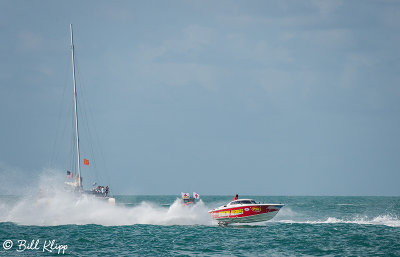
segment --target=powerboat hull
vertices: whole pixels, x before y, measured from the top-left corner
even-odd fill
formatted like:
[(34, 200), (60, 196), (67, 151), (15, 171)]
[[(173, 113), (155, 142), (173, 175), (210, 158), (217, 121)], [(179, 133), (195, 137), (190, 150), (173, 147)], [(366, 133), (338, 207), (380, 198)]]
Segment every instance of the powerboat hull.
[(230, 207), (223, 206), (213, 210), (209, 211), (213, 218), (218, 221), (219, 224), (227, 225), (233, 223), (248, 223), (268, 221), (274, 217), (284, 205), (282, 204), (254, 204), (250, 205), (237, 205)]

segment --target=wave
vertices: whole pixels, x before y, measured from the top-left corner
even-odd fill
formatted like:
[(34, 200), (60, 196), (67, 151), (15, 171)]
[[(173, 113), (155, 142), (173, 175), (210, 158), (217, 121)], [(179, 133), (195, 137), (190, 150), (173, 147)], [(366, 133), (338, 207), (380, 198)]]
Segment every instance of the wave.
[(325, 220), (321, 220), (309, 221), (311, 220), (304, 221), (288, 220), (282, 219), (276, 222), (284, 223), (288, 223), (293, 224), (291, 223), (306, 224), (332, 224), (343, 223), (348, 224), (371, 225), (382, 225), (392, 227), (400, 227), (400, 221), (398, 217), (388, 214), (386, 215), (380, 215), (376, 217), (372, 218), (364, 217), (360, 218), (348, 219), (350, 220), (336, 218), (334, 217), (329, 217)]
[(142, 202), (138, 205), (134, 207), (130, 207), (115, 205), (111, 205), (107, 202), (93, 198), (89, 196), (82, 196), (78, 199), (70, 197), (61, 197), (58, 193), (56, 196), (32, 200), (31, 198), (23, 199), (14, 206), (0, 215), (0, 222), (12, 222), (21, 225), (28, 225), (51, 226), (73, 224), (81, 225), (88, 224), (97, 224), (107, 226), (113, 226), (143, 224), (166, 225), (208, 225), (212, 224), (211, 219), (203, 202), (201, 201), (192, 206), (184, 206), (178, 198), (169, 208), (162, 207), (149, 202)]
[[(78, 225), (93, 224), (108, 226), (116, 226), (142, 224), (163, 225), (217, 225), (212, 219), (208, 212), (208, 208), (201, 199), (197, 204), (190, 206), (186, 206), (182, 205), (180, 199), (176, 199), (171, 206), (164, 206), (160, 204), (144, 201), (135, 206), (119, 205), (111, 205), (107, 202), (85, 195), (80, 196), (78, 198), (62, 190), (53, 190), (48, 192), (46, 196), (38, 197), (27, 196), (18, 200), (14, 199), (6, 201), (0, 201), (0, 222), (10, 222), (22, 225), (52, 226), (74, 224)], [(400, 227), (400, 219), (395, 215), (389, 214), (379, 215), (371, 218), (366, 216), (361, 217), (357, 216), (353, 218), (343, 218), (331, 217), (311, 220), (300, 212), (294, 211), (286, 205), (277, 215), (273, 220), (263, 223), (263, 226), (270, 222), (274, 223), (321, 224), (337, 224), (382, 225), (392, 227)]]
[(107, 226), (113, 226), (143, 224), (166, 225), (209, 225), (213, 224), (211, 217), (208, 213), (208, 209), (201, 200), (196, 204), (192, 206), (185, 206), (181, 203), (180, 199), (176, 199), (173, 204), (167, 207), (144, 201), (134, 206), (118, 205), (112, 205), (107, 202), (88, 195), (81, 195), (77, 196), (64, 190), (63, 177), (59, 178), (52, 173), (43, 173), (37, 186), (26, 189), (26, 196), (18, 199), (4, 199), (0, 198), (0, 222), (10, 222), (23, 225), (51, 226), (73, 224), (81, 225), (88, 224), (95, 224)]
[[(107, 202), (85, 195), (78, 197), (65, 191), (63, 177), (60, 178), (51, 173), (43, 173), (39, 182), (29, 188), (25, 188), (26, 196), (21, 198), (0, 198), (0, 222), (10, 222), (22, 225), (52, 226), (72, 224), (80, 225), (89, 224), (95, 224), (107, 226), (118, 226), (140, 224), (165, 225), (217, 225), (208, 212), (209, 208), (201, 200), (194, 206), (183, 206), (178, 198), (170, 206), (144, 201), (134, 206), (126, 204), (111, 205)], [(292, 210), (289, 206), (285, 206), (279, 212), (275, 218), (267, 222), (278, 223), (330, 224), (340, 223), (368, 225), (381, 225), (393, 227), (400, 227), (400, 221), (398, 216), (386, 213), (372, 217), (339, 218), (332, 214), (324, 216), (329, 218), (310, 218), (309, 214), (298, 209)], [(46, 194), (39, 196), (35, 196), (40, 190)], [(318, 213), (314, 211), (313, 216)]]

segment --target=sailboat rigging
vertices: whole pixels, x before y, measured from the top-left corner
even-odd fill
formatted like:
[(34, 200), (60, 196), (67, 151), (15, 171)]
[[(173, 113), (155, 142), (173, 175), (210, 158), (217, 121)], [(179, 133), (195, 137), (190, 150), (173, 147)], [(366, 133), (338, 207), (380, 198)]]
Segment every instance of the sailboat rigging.
[[(73, 88), (74, 116), (74, 126), (76, 158), (77, 162), (76, 163), (76, 174), (74, 183), (70, 182), (66, 182), (66, 184), (72, 186), (75, 192), (79, 192), (85, 194), (91, 195), (99, 198), (108, 200), (110, 203), (115, 204), (115, 198), (109, 196), (109, 189), (107, 185), (107, 187), (99, 186), (90, 190), (84, 190), (83, 187), (81, 173), (81, 163), (79, 133), (78, 105), (77, 93), (76, 76), (75, 69), (76, 71), (75, 64), (75, 56), (73, 38), (73, 33), (72, 24), (70, 24), (71, 55), (72, 65)], [(88, 165), (88, 160), (84, 159), (85, 163), (83, 164)], [(66, 173), (72, 175), (69, 171)]]
[(73, 33), (72, 24), (70, 24), (71, 46), (72, 67), (73, 79), (74, 98), (74, 102), (75, 132), (76, 144), (77, 164), (77, 188), (82, 189), (81, 175), (80, 170), (80, 161), (79, 140), (79, 135), (78, 122), (77, 101), (76, 79), (75, 70), (75, 62), (73, 38)]

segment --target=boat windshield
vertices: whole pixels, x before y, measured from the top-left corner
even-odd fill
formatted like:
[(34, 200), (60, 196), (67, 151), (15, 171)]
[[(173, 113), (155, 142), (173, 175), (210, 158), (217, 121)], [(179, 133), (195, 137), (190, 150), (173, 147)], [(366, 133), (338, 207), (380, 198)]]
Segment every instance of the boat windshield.
[(249, 200), (244, 200), (240, 201), (240, 204), (251, 204), (251, 201)]
[(229, 205), (244, 204), (255, 204), (257, 203), (253, 200), (240, 200), (236, 201), (233, 201), (228, 204)]

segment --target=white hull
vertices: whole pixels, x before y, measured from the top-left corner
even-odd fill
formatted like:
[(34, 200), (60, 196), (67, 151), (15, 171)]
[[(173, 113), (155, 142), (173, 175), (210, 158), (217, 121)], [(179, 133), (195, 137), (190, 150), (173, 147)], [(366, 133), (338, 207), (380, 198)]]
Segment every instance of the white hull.
[(115, 198), (111, 197), (108, 198), (108, 203), (112, 204), (110, 205), (115, 205)]

